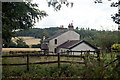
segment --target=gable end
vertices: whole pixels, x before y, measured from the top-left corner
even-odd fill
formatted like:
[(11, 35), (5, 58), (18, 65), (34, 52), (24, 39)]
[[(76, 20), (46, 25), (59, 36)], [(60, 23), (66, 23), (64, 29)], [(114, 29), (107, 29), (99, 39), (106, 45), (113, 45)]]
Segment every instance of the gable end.
[(98, 50), (98, 48), (85, 41), (83, 40), (81, 41), (77, 44), (73, 46), (72, 46), (68, 49), (71, 49), (75, 47), (84, 42), (85, 43), (91, 47), (97, 50)]

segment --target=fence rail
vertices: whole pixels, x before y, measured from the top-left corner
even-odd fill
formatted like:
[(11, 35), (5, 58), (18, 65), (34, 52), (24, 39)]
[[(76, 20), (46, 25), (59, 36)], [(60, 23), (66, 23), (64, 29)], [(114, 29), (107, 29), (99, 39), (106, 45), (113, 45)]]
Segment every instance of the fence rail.
[[(55, 57), (53, 56), (58, 56), (58, 54), (53, 55), (55, 54), (44, 55), (46, 54), (23, 54), (21, 55), (6, 55), (2, 56), (3, 58), (6, 57), (26, 57), (27, 55), (32, 56), (36, 56), (34, 57), (38, 56), (36, 57), (43, 56), (47, 56), (47, 57), (51, 56)], [(85, 56), (83, 56), (79, 55), (81, 56), (75, 55), (69, 55), (65, 54), (64, 56), (63, 54), (59, 56), (64, 57), (76, 57), (83, 58)]]
[[(15, 57), (26, 57), (27, 59), (26, 58), (26, 63), (16, 64), (0, 64), (0, 65), (7, 66), (17, 66), (26, 65), (27, 67), (28, 72), (29, 70), (29, 65), (34, 64), (50, 64), (57, 63), (58, 65), (58, 67), (60, 67), (60, 63), (72, 63), (85, 64), (85, 60), (84, 62), (80, 62), (76, 61), (77, 62), (73, 61), (67, 61), (63, 60), (65, 61), (59, 59), (62, 57), (67, 57), (80, 58), (84, 59), (84, 56), (80, 55), (72, 55), (57, 53), (53, 54), (28, 54), (14, 55), (5, 55), (1, 57), (3, 58), (8, 57), (6, 58)], [(38, 62), (30, 63), (29, 60), (30, 62), (29, 57), (44, 57), (42, 56), (51, 57), (49, 56), (56, 57), (57, 57), (57, 61), (53, 61), (43, 62)], [(84, 53), (86, 52), (88, 53), (92, 52), (97, 53), (94, 51), (67, 51), (63, 53), (79, 52), (81, 53), (85, 52)], [(95, 56), (94, 55), (94, 57), (95, 57)]]

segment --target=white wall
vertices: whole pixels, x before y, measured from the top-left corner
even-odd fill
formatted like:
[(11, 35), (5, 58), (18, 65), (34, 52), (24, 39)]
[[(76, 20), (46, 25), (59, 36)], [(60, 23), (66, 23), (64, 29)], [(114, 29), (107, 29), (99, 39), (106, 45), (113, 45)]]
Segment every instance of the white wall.
[[(72, 52), (73, 51), (86, 51), (90, 50), (91, 51), (95, 51), (95, 49), (91, 47), (87, 44), (83, 42), (84, 43), (82, 43), (71, 49)], [(73, 55), (81, 55), (81, 53), (79, 52), (73, 52), (69, 54)], [(70, 50), (70, 49), (61, 48), (60, 47), (59, 52), (64, 51)], [(93, 54), (93, 52), (90, 52), (90, 54)], [(84, 54), (83, 52), (82, 54)]]
[[(95, 51), (95, 49), (91, 47), (87, 44), (83, 42), (84, 43), (82, 43), (71, 49), (71, 51), (90, 51), (88, 50), (92, 51)], [(60, 47), (59, 52), (64, 52), (68, 50), (70, 51), (70, 49), (61, 48)], [(70, 55), (80, 55), (82, 54), (79, 52), (74, 52), (70, 53)], [(94, 52), (90, 52), (90, 54), (94, 54)], [(82, 53), (83, 55), (84, 53), (85, 52)]]
[(83, 43), (80, 44), (72, 49), (74, 51), (81, 51), (79, 50), (86, 51), (86, 50), (89, 51), (87, 50), (94, 51), (95, 51), (95, 49), (91, 47), (87, 44), (83, 42)]
[[(92, 51), (95, 51), (95, 49), (91, 47), (87, 44), (83, 42), (84, 43), (82, 43), (71, 49), (73, 51), (90, 51), (88, 50)], [(81, 54), (77, 52), (73, 53), (76, 55), (80, 55)], [(93, 54), (93, 52), (90, 52), (90, 54)]]
[(70, 49), (61, 48), (60, 47), (59, 52), (65, 52)]
[[(80, 35), (74, 31), (70, 30), (68, 31), (53, 39), (49, 41), (48, 48), (49, 46), (49, 51), (55, 52), (54, 51), (54, 49), (58, 46), (69, 40), (80, 40)], [(55, 44), (55, 39), (57, 39), (57, 44)]]
[[(70, 51), (70, 49), (61, 48), (59, 49), (59, 52), (61, 52), (61, 54), (67, 54), (67, 51)], [(74, 55), (74, 53), (73, 52), (69, 52), (69, 55)], [(64, 52), (66, 52), (64, 53)], [(63, 53), (62, 53), (63, 52)]]

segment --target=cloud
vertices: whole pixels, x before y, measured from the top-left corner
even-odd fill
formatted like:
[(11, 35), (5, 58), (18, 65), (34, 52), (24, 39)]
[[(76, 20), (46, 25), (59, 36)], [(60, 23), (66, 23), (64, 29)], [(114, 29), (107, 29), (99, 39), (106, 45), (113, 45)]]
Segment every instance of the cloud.
[(109, 29), (114, 28), (111, 26), (118, 26), (112, 21), (111, 16), (111, 14), (113, 14), (117, 12), (117, 8), (112, 8), (111, 9), (110, 4), (112, 2), (106, 1), (105, 0), (103, 4), (95, 4), (94, 1), (90, 0), (69, 0), (74, 2), (74, 4), (73, 8), (69, 8), (65, 6), (63, 6), (61, 10), (57, 12), (55, 11), (54, 10), (52, 7), (48, 7), (48, 5), (46, 1), (47, 0), (34, 0), (35, 3), (36, 1), (39, 5), (39, 9), (41, 10), (45, 10), (48, 14), (49, 16), (45, 18), (44, 18), (38, 23), (37, 23), (35, 27), (39, 27), (40, 28), (55, 26), (56, 28), (56, 26), (65, 25), (63, 26), (67, 27), (67, 25), (73, 21), (74, 26), (77, 27), (77, 26), (79, 27), (83, 26), (81, 27), (88, 27), (97, 29), (101, 29), (101, 27), (102, 25), (104, 29)]

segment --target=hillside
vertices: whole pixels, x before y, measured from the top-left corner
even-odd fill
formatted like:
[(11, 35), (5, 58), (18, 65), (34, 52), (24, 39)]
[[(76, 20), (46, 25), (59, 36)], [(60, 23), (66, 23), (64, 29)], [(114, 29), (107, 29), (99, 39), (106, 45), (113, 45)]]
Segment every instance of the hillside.
[[(103, 30), (101, 31), (93, 29), (88, 29), (90, 28), (86, 29), (82, 28), (80, 29), (75, 29), (75, 30), (79, 35), (80, 33), (80, 38), (81, 40), (85, 40), (94, 45), (94, 46), (101, 47), (103, 49), (111, 51), (109, 50), (111, 50), (111, 46), (116, 43), (120, 43), (120, 36), (119, 38), (120, 32), (118, 31), (107, 31)], [(59, 31), (61, 30), (57, 27), (52, 27), (50, 28), (45, 28), (43, 29), (39, 28), (35, 28), (26, 30), (18, 31), (16, 34), (16, 36), (19, 36), (17, 37), (22, 36), (33, 37), (42, 39), (44, 35), (46, 38), (47, 38), (55, 34)], [(66, 29), (65, 27), (64, 29)]]
[(16, 38), (12, 38), (13, 43), (14, 42), (19, 38), (23, 39), (23, 40), (26, 44), (30, 46), (40, 44), (40, 40), (42, 40), (37, 38), (31, 37), (14, 37)]
[(30, 37), (41, 38), (41, 40), (43, 36), (49, 37), (53, 35), (60, 30), (59, 29), (58, 27), (52, 27), (50, 28), (45, 28), (43, 29), (39, 28), (35, 28), (24, 30), (18, 31), (16, 34), (16, 36), (25, 36)]

